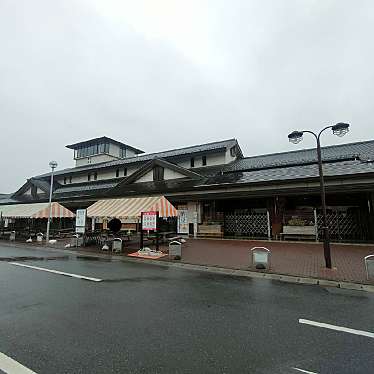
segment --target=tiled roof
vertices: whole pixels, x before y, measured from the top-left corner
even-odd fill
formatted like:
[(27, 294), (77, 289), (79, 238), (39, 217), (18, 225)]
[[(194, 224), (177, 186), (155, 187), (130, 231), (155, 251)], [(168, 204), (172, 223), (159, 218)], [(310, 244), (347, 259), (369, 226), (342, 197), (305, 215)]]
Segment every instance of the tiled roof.
[[(305, 165), (290, 166), (259, 170), (245, 171), (239, 171), (227, 173), (210, 178), (204, 183), (205, 186), (215, 184), (241, 184), (282, 181), (312, 178), (319, 178), (318, 164), (307, 164)], [(323, 168), (325, 177), (335, 177), (374, 173), (374, 162), (364, 162), (356, 160), (358, 161), (344, 161), (324, 164)]]
[[(226, 140), (198, 145), (182, 148), (160, 152), (145, 154), (128, 158), (101, 163), (88, 165), (60, 170), (55, 171), (55, 175), (66, 174), (70, 172), (75, 172), (105, 168), (109, 167), (113, 167), (137, 163), (144, 163), (149, 160), (166, 158), (165, 159), (196, 153), (212, 151), (217, 150), (228, 147), (229, 148), (237, 144), (237, 139), (230, 139)], [(48, 177), (51, 174), (48, 173), (37, 176), (36, 178)]]
[[(306, 149), (293, 151), (242, 158), (224, 167), (224, 171), (239, 171), (286, 166), (289, 165), (299, 165), (317, 162), (316, 149)], [(358, 157), (363, 160), (370, 159), (374, 160), (374, 141), (367, 141), (324, 147), (322, 149), (322, 157), (324, 161), (333, 161), (351, 159)]]

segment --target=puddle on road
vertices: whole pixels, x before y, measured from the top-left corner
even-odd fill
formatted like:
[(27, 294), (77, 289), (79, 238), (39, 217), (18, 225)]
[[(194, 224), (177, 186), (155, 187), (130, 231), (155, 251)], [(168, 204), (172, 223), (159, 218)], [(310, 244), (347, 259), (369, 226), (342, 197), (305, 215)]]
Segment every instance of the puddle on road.
[(108, 262), (112, 262), (115, 260), (104, 258), (89, 256), (79, 255), (75, 257), (77, 260), (90, 261), (97, 261)]
[(28, 256), (15, 256), (11, 257), (0, 257), (0, 261), (7, 262), (11, 262), (30, 261), (43, 261), (48, 260), (46, 261), (53, 260), (68, 260), (69, 258), (69, 256), (58, 256), (48, 257)]

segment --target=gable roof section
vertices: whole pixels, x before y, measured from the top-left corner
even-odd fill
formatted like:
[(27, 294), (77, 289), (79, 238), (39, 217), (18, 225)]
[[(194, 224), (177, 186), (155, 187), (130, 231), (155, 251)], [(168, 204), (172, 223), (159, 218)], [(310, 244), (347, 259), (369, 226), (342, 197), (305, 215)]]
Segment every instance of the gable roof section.
[(10, 198), (15, 198), (20, 197), (28, 190), (33, 187), (39, 188), (41, 190), (46, 194), (49, 194), (50, 190), (50, 185), (47, 181), (35, 178), (29, 178), (23, 186), (10, 196), (12, 197)]
[(187, 178), (192, 179), (201, 179), (201, 175), (197, 173), (177, 165), (164, 160), (159, 159), (155, 159), (147, 163), (142, 167), (119, 183), (117, 187), (119, 188), (124, 185), (129, 184), (134, 182), (144, 175), (150, 171), (156, 166), (160, 166), (166, 169), (170, 169), (183, 175)]

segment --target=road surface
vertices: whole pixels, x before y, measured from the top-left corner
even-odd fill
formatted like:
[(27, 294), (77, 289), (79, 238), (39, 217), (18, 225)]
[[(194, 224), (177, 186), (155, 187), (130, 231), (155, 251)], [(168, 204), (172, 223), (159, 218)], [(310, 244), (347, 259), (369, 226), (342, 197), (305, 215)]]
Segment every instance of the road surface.
[(0, 372), (29, 373), (179, 373), (374, 373), (374, 294), (363, 292), (284, 283), (270, 280), (239, 278), (139, 263), (88, 259), (49, 250), (10, 247), (0, 242)]

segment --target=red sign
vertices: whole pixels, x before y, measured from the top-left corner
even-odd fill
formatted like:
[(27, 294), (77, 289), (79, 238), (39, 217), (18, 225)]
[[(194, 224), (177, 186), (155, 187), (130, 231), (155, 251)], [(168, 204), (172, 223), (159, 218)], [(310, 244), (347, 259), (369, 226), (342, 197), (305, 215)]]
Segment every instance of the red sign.
[(155, 211), (151, 211), (149, 212), (143, 212), (142, 215), (142, 230), (157, 230), (157, 212)]

